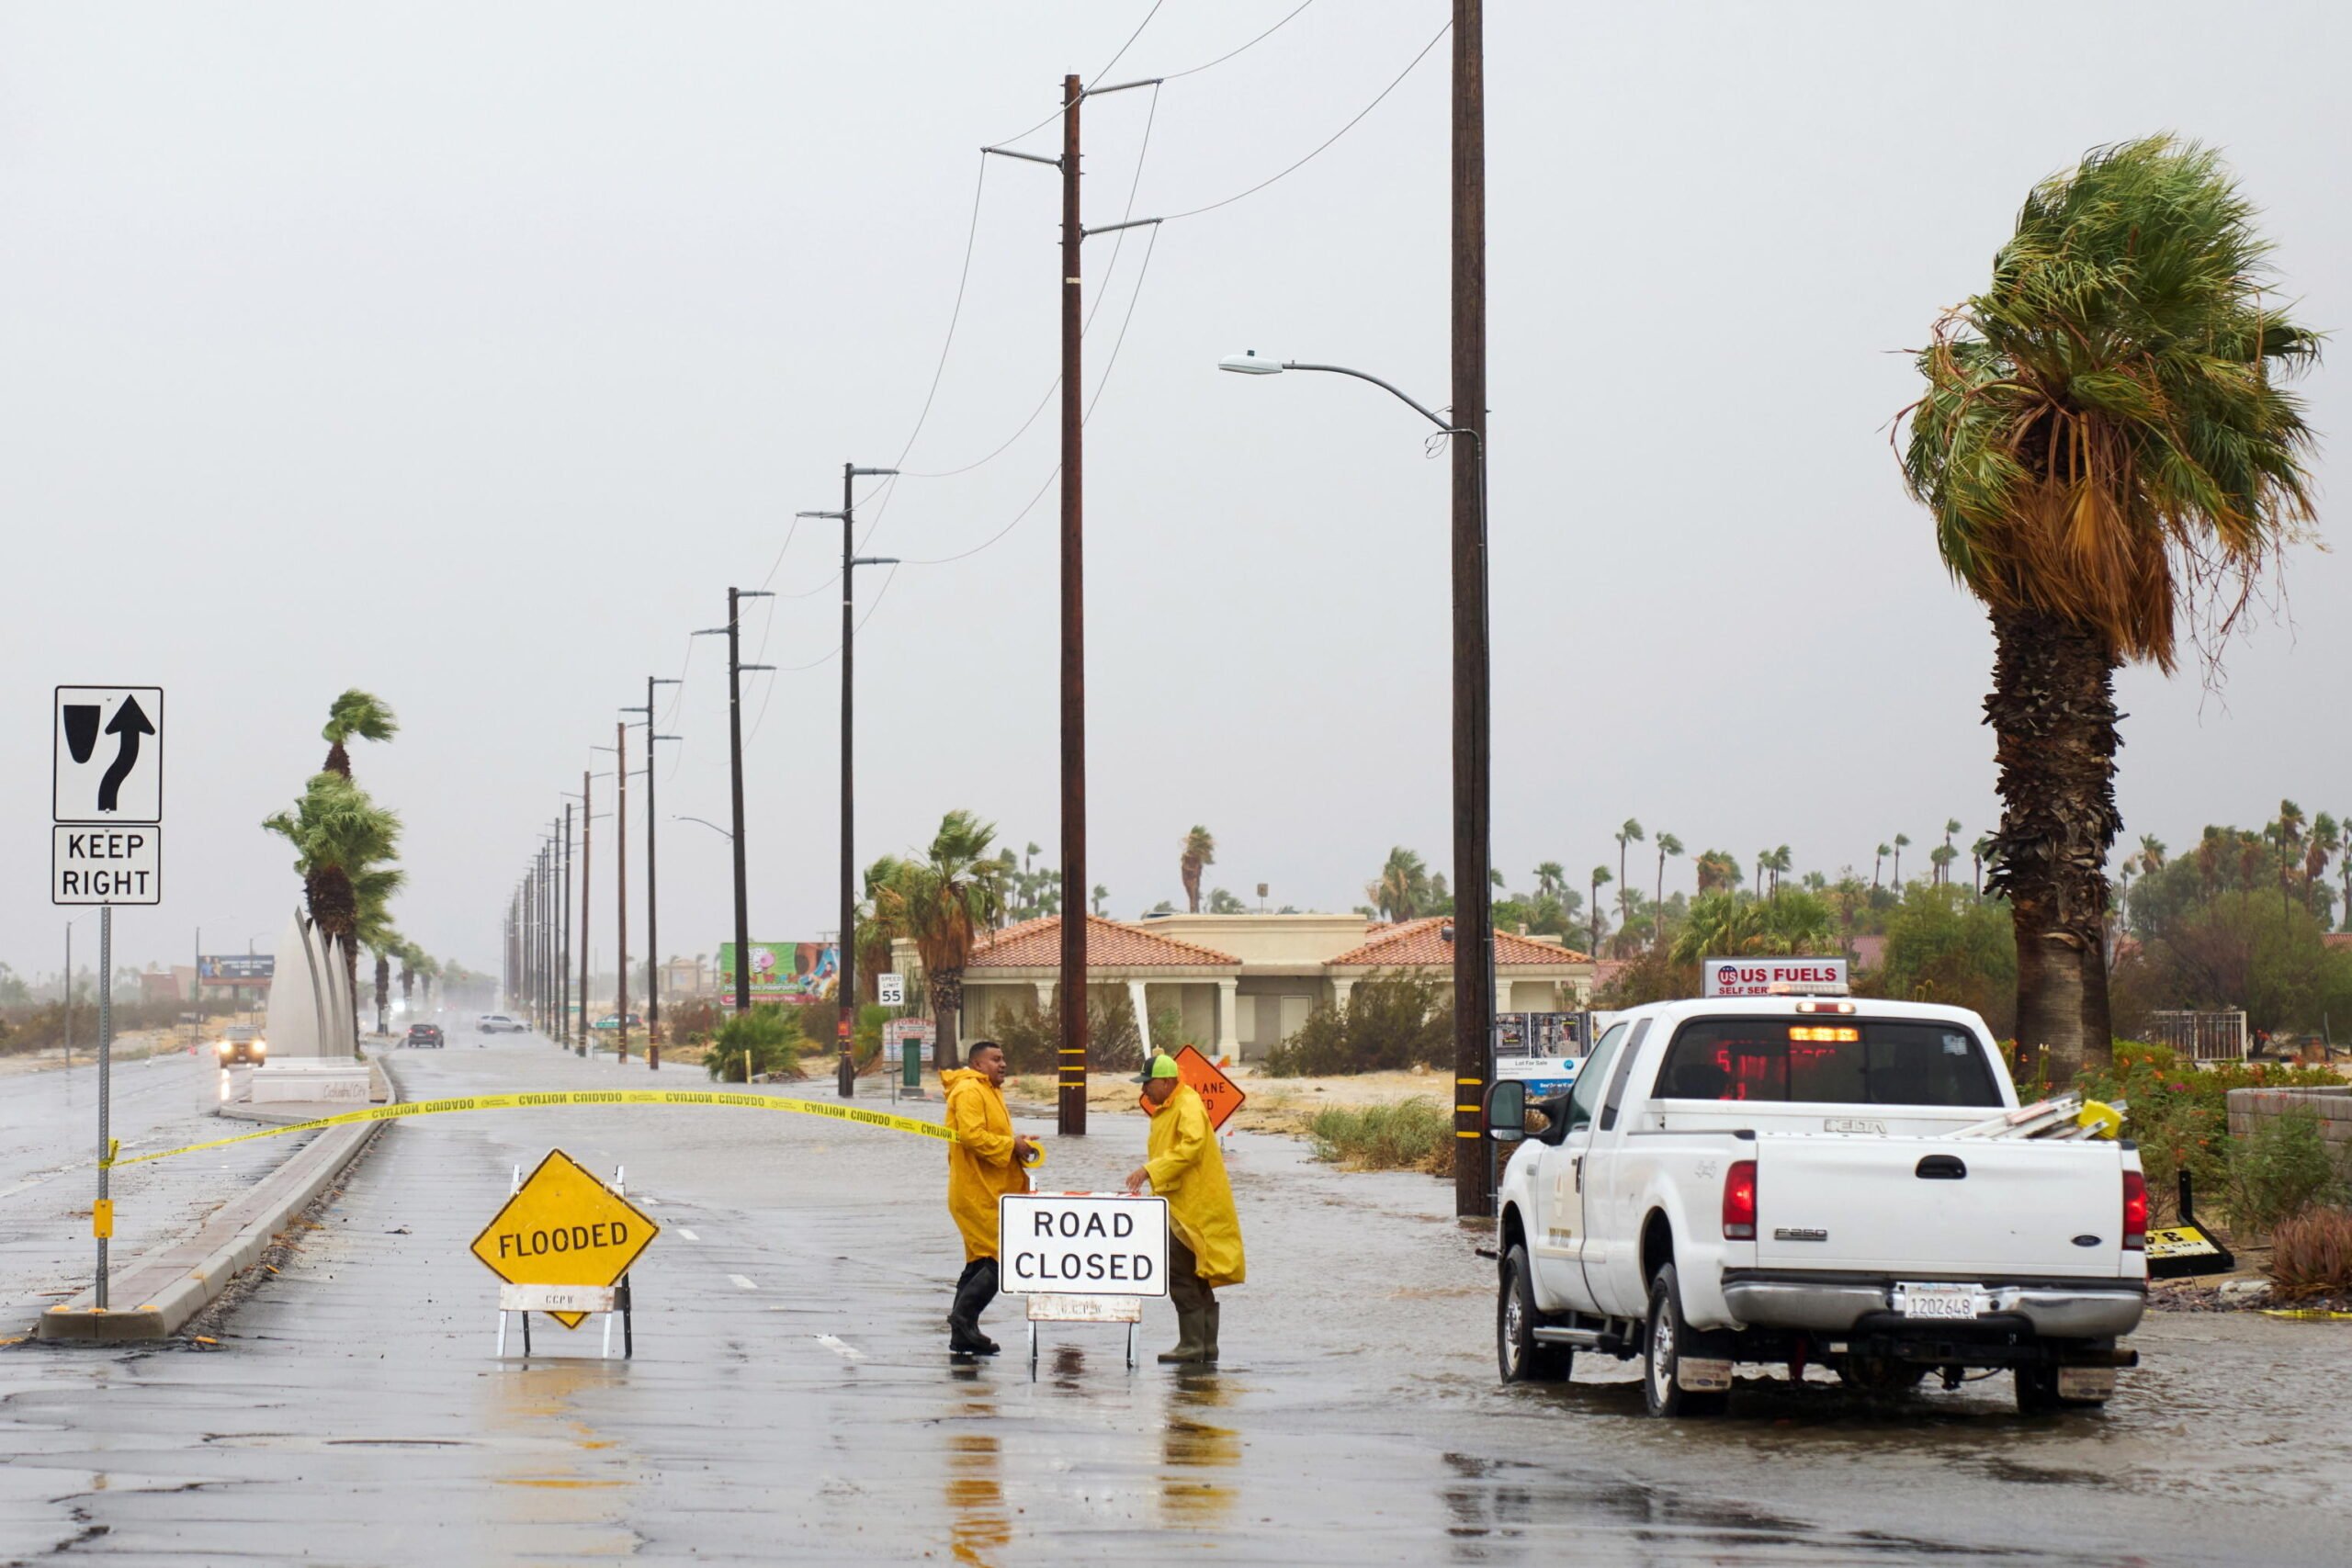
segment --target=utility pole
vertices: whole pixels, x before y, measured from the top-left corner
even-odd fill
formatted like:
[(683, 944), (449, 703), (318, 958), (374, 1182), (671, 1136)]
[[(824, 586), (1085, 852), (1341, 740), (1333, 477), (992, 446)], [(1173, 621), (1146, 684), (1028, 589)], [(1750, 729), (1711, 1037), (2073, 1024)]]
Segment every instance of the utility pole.
[(772, 665), (743, 665), (740, 660), (740, 601), (747, 598), (774, 596), (765, 591), (745, 591), (730, 586), (728, 591), (728, 617), (724, 627), (701, 630), (693, 635), (726, 635), (728, 645), (729, 736), (731, 772), (731, 812), (734, 894), (735, 1007), (739, 1015), (750, 1010), (750, 974), (745, 839), (745, 808), (740, 676), (744, 670), (771, 670)]
[(65, 1067), (70, 1070), (72, 1064), (71, 1051), (74, 996), (74, 979), (72, 955), (72, 920), (65, 921), (64, 941), (65, 960), (64, 979), (63, 1048)]
[(570, 1029), (571, 1007), (571, 984), (569, 964), (571, 943), (571, 868), (572, 814), (571, 803), (567, 799), (563, 807), (562, 847), (560, 858), (559, 899), (561, 909), (561, 936), (556, 952), (556, 966), (558, 974), (558, 1021), (554, 1037), (560, 1047)]
[(591, 772), (583, 769), (582, 794), (580, 922), (580, 985), (581, 1007), (576, 1055), (584, 1058), (588, 1053), (590, 1015), (592, 947), (590, 939), (591, 922), (593, 802)]
[(841, 921), (836, 944), (837, 1042), (839, 1048), (837, 1091), (842, 1098), (854, 1097), (854, 1034), (856, 1011), (854, 928), (857, 886), (854, 843), (854, 570), (860, 565), (897, 565), (895, 558), (862, 558), (854, 555), (854, 479), (863, 477), (894, 476), (896, 468), (864, 468), (844, 462), (842, 505), (839, 512), (803, 512), (797, 516), (840, 520), (842, 529), (842, 611), (841, 774), (839, 903)]
[(658, 1070), (660, 1064), (660, 1000), (658, 923), (656, 889), (657, 873), (655, 784), (655, 741), (679, 738), (655, 732), (655, 688), (661, 684), (680, 684), (679, 680), (648, 675), (646, 703), (641, 709), (628, 706), (623, 712), (643, 712), (648, 733), (645, 750), (646, 805), (646, 885), (647, 973), (646, 977), (648, 1070)]
[(625, 1066), (628, 1042), (627, 911), (627, 860), (626, 842), (627, 796), (626, 783), (628, 775), (625, 721), (616, 721), (616, 984), (617, 1061)]
[(1059, 260), (1061, 344), (1060, 590), (1060, 671), (1061, 874), (1065, 891), (1060, 926), (1058, 1130), (1063, 1135), (1082, 1135), (1086, 1130), (1088, 1070), (1085, 731), (1083, 545), (1082, 242), (1088, 235), (1159, 223), (1160, 219), (1132, 220), (1089, 230), (1082, 223), (1080, 107), (1084, 98), (1159, 84), (1156, 77), (1088, 89), (1077, 74), (1063, 78), (1063, 151), (1057, 159), (1001, 148), (983, 148), (984, 152), (1056, 165), (1061, 175), (1062, 234)]
[(1457, 1217), (1491, 1215), (1490, 1146), (1481, 1137), (1479, 1108), (1491, 1076), (1495, 994), (1489, 850), (1490, 776), (1489, 662), (1485, 487), (1487, 436), (1482, 0), (1453, 0), (1452, 120), (1452, 420), (1476, 434), (1472, 443), (1452, 442), (1452, 548), (1453, 660), (1453, 747), (1456, 805), (1453, 853), (1457, 903), (1453, 967), (1455, 1007), (1455, 1200)]

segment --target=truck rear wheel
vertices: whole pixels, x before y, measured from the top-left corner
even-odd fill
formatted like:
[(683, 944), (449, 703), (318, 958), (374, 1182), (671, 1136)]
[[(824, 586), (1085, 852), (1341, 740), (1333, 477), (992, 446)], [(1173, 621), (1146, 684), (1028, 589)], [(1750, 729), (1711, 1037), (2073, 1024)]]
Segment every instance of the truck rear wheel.
[(1555, 1382), (1567, 1381), (1573, 1367), (1573, 1350), (1566, 1347), (1544, 1344), (1533, 1338), (1533, 1331), (1542, 1319), (1532, 1291), (1532, 1266), (1523, 1246), (1513, 1246), (1507, 1254), (1499, 1272), (1497, 1327), (1498, 1367), (1503, 1382)]
[(1722, 1413), (1727, 1404), (1727, 1389), (1694, 1390), (1682, 1386), (1686, 1359), (1721, 1360), (1727, 1382), (1728, 1347), (1719, 1343), (1716, 1336), (1700, 1334), (1688, 1326), (1679, 1303), (1678, 1276), (1673, 1263), (1664, 1264), (1653, 1278), (1644, 1343), (1644, 1390), (1645, 1407), (1653, 1416), (1710, 1416)]

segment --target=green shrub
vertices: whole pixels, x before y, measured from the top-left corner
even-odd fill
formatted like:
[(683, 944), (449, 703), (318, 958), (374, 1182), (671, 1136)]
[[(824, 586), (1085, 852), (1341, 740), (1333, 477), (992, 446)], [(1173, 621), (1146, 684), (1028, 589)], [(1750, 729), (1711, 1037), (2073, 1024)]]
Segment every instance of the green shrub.
[(1435, 1100), (1419, 1097), (1386, 1105), (1326, 1108), (1312, 1118), (1308, 1129), (1315, 1158), (1360, 1169), (1422, 1169), (1437, 1175), (1451, 1173), (1454, 1139), (1452, 1115)]
[(2271, 1232), (2283, 1221), (2342, 1194), (2343, 1176), (2323, 1134), (2319, 1116), (2308, 1106), (2292, 1106), (2278, 1116), (2260, 1119), (2248, 1137), (2236, 1142), (2232, 1152), (2230, 1177), (2230, 1210), (2233, 1220), (2259, 1232)]
[(710, 1077), (723, 1082), (746, 1082), (749, 1076), (778, 1074), (796, 1078), (805, 1076), (798, 1058), (806, 1043), (798, 1018), (775, 1004), (758, 1004), (749, 1012), (732, 1017), (718, 1029), (704, 1062)]
[[(986, 1038), (994, 1038), (1004, 1048), (1009, 1071), (1015, 1074), (1056, 1073), (1059, 1063), (1060, 1020), (1057, 1001), (1034, 1012), (999, 1007), (991, 1015)], [(1124, 993), (1106, 998), (1096, 996), (1089, 1001), (1089, 1066), (1091, 1070), (1136, 1072), (1143, 1065), (1142, 1042), (1130, 1001)], [(1175, 1009), (1155, 1010), (1150, 1020), (1154, 1045), (1172, 1055), (1182, 1043), (1198, 1043), (1186, 1038)]]
[(1262, 1068), (1271, 1077), (1331, 1076), (1401, 1070), (1416, 1066), (1444, 1067), (1453, 1062), (1452, 1013), (1442, 1003), (1439, 982), (1401, 971), (1376, 972), (1354, 987), (1344, 1008), (1320, 1003), (1308, 1016), (1295, 1035), (1269, 1051)]
[[(2343, 1082), (2325, 1069), (2229, 1062), (2198, 1065), (2160, 1045), (2119, 1040), (2111, 1070), (2086, 1074), (2077, 1087), (2089, 1098), (2127, 1105), (2121, 1135), (2138, 1144), (2152, 1199), (2167, 1213), (2174, 1202), (2179, 1170), (2187, 1167), (2200, 1191), (2240, 1198), (2234, 1169), (2247, 1156), (2242, 1142), (2231, 1140), (2227, 1129), (2227, 1095), (2231, 1089), (2249, 1088), (2307, 1088)], [(2029, 1100), (2038, 1097), (2030, 1085), (2019, 1083), (2019, 1095)], [(2235, 1212), (2231, 1217), (2241, 1224), (2259, 1224)]]
[(2352, 1292), (2352, 1213), (2341, 1208), (2315, 1208), (2280, 1221), (2273, 1232), (2273, 1253), (2268, 1273), (2279, 1295), (2290, 1297)]

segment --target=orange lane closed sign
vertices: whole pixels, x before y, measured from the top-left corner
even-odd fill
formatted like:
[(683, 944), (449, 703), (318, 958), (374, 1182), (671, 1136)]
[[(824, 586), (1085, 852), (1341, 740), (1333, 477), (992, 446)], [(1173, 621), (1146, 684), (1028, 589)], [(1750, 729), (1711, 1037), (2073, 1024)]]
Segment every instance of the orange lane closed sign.
[(1248, 1096), (1216, 1064), (1189, 1043), (1181, 1049), (1176, 1059), (1182, 1081), (1195, 1091), (1203, 1101), (1213, 1129), (1221, 1131), (1227, 1120), (1240, 1109)]
[[(494, 1273), (510, 1284), (606, 1287), (618, 1281), (658, 1232), (657, 1224), (561, 1150), (551, 1150), (472, 1244), (472, 1251)], [(567, 1328), (576, 1328), (587, 1314), (583, 1313), (551, 1312)]]

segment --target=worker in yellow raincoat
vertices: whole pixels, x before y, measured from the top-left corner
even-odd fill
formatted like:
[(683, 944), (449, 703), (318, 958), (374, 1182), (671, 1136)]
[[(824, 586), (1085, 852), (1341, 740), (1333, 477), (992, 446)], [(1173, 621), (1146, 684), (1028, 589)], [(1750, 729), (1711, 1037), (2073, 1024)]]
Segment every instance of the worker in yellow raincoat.
[(1219, 1306), (1214, 1289), (1243, 1282), (1246, 1268), (1238, 1216), (1215, 1132), (1198, 1093), (1182, 1082), (1174, 1059), (1159, 1054), (1142, 1074), (1145, 1105), (1153, 1118), (1148, 1135), (1147, 1162), (1129, 1175), (1125, 1189), (1133, 1195), (1148, 1180), (1154, 1193), (1168, 1200), (1170, 1221), (1170, 1295), (1178, 1315), (1179, 1343), (1157, 1358), (1162, 1364), (1215, 1363), (1218, 1359)]
[(945, 1123), (956, 1140), (948, 1145), (948, 1207), (963, 1238), (966, 1259), (948, 1317), (951, 1354), (996, 1354), (1001, 1347), (979, 1330), (978, 1316), (999, 1293), (999, 1196), (1029, 1190), (1023, 1165), (1034, 1156), (1034, 1141), (1014, 1134), (1001, 1090), (1007, 1065), (1000, 1044), (982, 1039), (970, 1044), (967, 1068), (944, 1070), (941, 1077), (946, 1092)]

